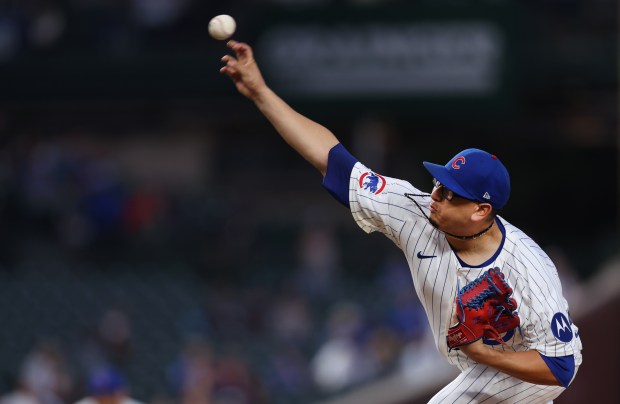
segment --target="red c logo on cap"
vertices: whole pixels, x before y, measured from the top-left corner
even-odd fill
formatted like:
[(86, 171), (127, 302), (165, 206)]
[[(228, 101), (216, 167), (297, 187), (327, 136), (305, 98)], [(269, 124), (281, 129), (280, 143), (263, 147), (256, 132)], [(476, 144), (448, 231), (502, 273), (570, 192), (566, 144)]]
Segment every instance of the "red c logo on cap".
[(459, 156), (454, 159), (452, 163), (452, 168), (455, 169), (460, 169), (460, 166), (465, 164), (466, 162), (465, 158), (463, 156)]

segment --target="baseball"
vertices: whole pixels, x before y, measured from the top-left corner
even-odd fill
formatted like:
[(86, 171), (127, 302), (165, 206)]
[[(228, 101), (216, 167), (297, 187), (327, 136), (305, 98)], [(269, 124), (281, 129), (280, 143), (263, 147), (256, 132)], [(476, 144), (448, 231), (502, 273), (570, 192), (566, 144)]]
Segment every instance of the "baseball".
[(215, 39), (219, 40), (223, 40), (227, 39), (231, 37), (235, 31), (236, 27), (236, 23), (234, 19), (229, 15), (224, 14), (213, 17), (210, 21), (208, 25), (208, 30), (210, 35)]

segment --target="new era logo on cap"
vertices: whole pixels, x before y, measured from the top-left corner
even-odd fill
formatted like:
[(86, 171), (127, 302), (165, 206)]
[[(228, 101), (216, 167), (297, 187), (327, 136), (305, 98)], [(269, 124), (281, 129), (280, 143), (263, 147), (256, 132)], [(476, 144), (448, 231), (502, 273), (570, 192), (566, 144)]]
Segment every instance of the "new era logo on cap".
[(440, 165), (427, 162), (423, 163), (426, 169), (439, 181), (459, 196), (475, 201), (489, 203), (496, 209), (501, 209), (507, 203), (510, 193), (510, 181), (508, 171), (496, 156), (479, 149), (472, 148), (464, 150), (456, 155), (445, 165)]

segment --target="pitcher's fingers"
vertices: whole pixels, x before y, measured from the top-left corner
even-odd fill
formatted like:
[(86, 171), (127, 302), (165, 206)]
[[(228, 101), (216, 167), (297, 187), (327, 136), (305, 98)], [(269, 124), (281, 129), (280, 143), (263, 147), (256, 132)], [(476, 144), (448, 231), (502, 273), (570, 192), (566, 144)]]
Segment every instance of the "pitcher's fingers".
[(227, 65), (225, 66), (223, 66), (220, 70), (221, 73), (224, 73), (230, 76), (237, 75), (239, 75), (239, 71), (235, 66)]
[(227, 76), (237, 85), (237, 84), (242, 82), (242, 80), (238, 71), (225, 68), (224, 68), (220, 70), (221, 73)]
[(239, 44), (240, 46), (240, 43), (234, 40), (230, 40), (227, 42), (227, 46), (236, 53), (236, 56), (239, 57), (241, 56), (240, 49)]
[(253, 53), (251, 47), (247, 44), (232, 40), (228, 42), (228, 46), (236, 53), (238, 58), (243, 60), (247, 59), (249, 60), (253, 60)]
[(239, 73), (238, 65), (239, 65), (238, 61), (234, 58), (229, 56), (224, 56), (221, 61), (225, 63), (224, 68), (225, 68), (224, 72), (228, 74)]
[(237, 63), (237, 61), (235, 58), (230, 55), (226, 55), (221, 58), (221, 62), (227, 65), (232, 65)]

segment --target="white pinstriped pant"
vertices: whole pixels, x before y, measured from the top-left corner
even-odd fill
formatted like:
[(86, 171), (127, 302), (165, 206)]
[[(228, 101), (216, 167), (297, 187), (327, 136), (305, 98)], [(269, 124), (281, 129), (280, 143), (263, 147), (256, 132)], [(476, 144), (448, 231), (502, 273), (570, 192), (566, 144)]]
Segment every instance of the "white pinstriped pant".
[(518, 403), (527, 404), (550, 403), (564, 391), (565, 387), (539, 385), (531, 384), (505, 374), (484, 365), (476, 364), (465, 370), (431, 399), (428, 404), (457, 404), (475, 403), (494, 404), (498, 403), (507, 404), (514, 404)]

